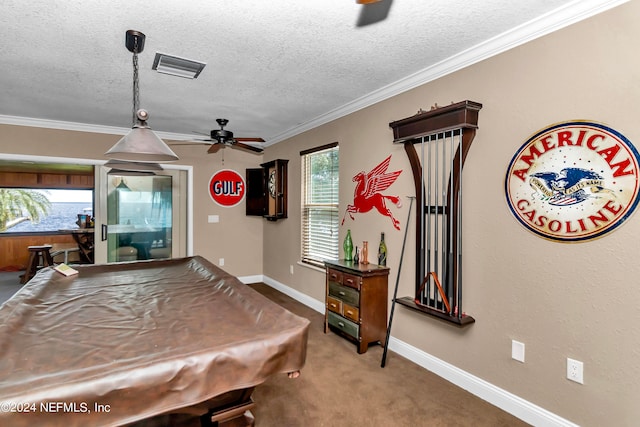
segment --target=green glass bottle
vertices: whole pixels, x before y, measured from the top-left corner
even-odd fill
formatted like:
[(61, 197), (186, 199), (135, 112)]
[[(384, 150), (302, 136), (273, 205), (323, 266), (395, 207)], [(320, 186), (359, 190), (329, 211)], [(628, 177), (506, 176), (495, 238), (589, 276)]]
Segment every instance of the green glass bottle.
[(387, 258), (387, 249), (386, 244), (384, 238), (384, 233), (385, 232), (381, 233), (381, 238), (378, 251), (378, 265), (382, 266), (386, 266)]
[(347, 234), (345, 238), (343, 243), (344, 257), (345, 260), (352, 260), (353, 254), (353, 244), (351, 236), (350, 229), (348, 229)]

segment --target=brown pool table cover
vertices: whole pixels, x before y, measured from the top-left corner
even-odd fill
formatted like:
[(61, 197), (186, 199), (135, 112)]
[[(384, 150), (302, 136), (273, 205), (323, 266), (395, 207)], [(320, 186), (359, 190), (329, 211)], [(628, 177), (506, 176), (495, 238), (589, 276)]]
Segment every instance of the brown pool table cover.
[[(29, 425), (66, 426), (121, 425), (199, 403), (229, 391), (258, 385), (272, 374), (301, 370), (305, 361), (309, 321), (290, 313), (203, 258), (197, 256), (170, 260), (87, 266), (74, 266), (80, 274), (67, 277), (49, 268), (42, 270), (0, 309), (0, 425), (16, 427)], [(110, 409), (100, 413), (95, 405)]]

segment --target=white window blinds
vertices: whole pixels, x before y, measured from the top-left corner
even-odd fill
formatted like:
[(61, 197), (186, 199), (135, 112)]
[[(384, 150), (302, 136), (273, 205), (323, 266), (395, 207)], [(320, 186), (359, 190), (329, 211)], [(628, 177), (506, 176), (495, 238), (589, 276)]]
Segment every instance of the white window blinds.
[(339, 158), (337, 142), (326, 146), (301, 152), (302, 178), (302, 261), (313, 265), (322, 266), (324, 261), (339, 258), (338, 228), (339, 224), (338, 200), (339, 186)]

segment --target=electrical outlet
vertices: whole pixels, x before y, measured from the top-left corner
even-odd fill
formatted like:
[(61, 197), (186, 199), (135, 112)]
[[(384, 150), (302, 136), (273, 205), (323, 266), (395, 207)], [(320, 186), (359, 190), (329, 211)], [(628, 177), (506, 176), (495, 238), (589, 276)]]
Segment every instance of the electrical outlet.
[(583, 384), (583, 362), (579, 361), (569, 358), (567, 358), (567, 378), (572, 381)]
[(512, 341), (512, 357), (513, 359), (521, 362), (524, 363), (525, 359), (525, 345), (524, 343), (513, 340)]
[(219, 266), (224, 266), (224, 262), (225, 262), (224, 258), (219, 258)]
[(290, 274), (293, 275), (294, 273), (294, 266), (292, 265), (290, 265)]

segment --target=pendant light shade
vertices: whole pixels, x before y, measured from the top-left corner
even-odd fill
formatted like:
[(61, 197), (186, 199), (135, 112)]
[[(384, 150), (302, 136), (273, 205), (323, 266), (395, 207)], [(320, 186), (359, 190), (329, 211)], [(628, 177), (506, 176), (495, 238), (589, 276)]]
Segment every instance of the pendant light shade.
[(105, 153), (105, 156), (112, 159), (137, 162), (163, 162), (174, 161), (179, 159), (175, 153), (152, 131), (145, 121), (149, 114), (144, 110), (138, 110), (137, 115), (137, 121), (130, 132), (121, 139), (110, 150)]
[[(106, 174), (108, 175), (125, 176), (155, 176), (156, 174), (155, 172), (151, 171), (136, 171), (122, 170), (112, 169)], [(120, 185), (116, 187), (116, 188), (120, 187), (121, 189)]]
[(113, 146), (110, 150), (105, 153), (106, 157), (118, 160), (140, 162), (162, 162), (175, 161), (179, 159), (177, 155), (154, 133), (148, 125), (147, 122), (149, 116), (146, 110), (139, 108), (138, 69), (138, 65), (137, 54), (143, 51), (146, 36), (142, 32), (131, 30), (126, 31), (125, 47), (133, 53), (133, 109), (134, 113), (132, 130)]
[(120, 183), (114, 188), (118, 191), (123, 191), (130, 192), (131, 190), (124, 181), (125, 180), (121, 180)]
[(122, 171), (162, 171), (163, 169), (161, 165), (157, 163), (145, 162), (137, 162), (114, 160), (113, 159), (108, 161), (104, 164), (104, 166), (112, 169), (106, 174), (112, 174), (111, 172), (115, 170)]

